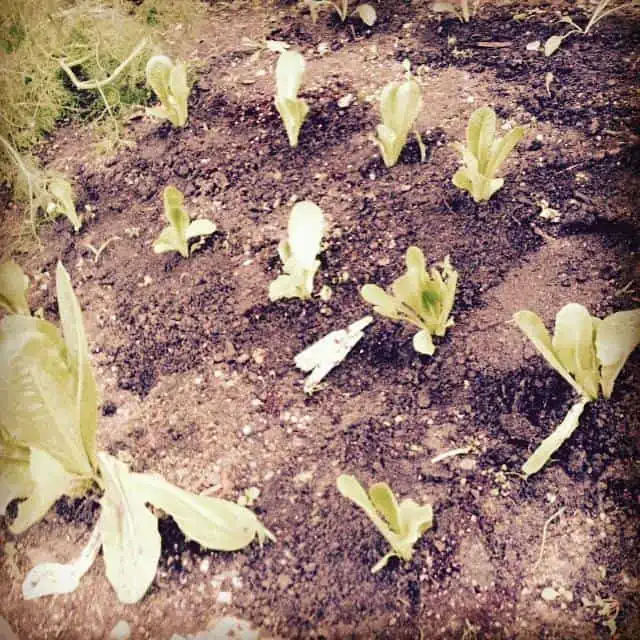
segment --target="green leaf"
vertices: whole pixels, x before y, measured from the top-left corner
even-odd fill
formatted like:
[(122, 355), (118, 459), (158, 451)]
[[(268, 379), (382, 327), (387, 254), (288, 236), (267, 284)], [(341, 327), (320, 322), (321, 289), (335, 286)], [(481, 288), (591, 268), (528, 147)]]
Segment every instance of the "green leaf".
[(280, 54), (275, 70), (276, 80), (276, 91), (275, 104), (285, 126), (291, 148), (298, 145), (298, 137), (300, 129), (309, 111), (309, 107), (305, 101), (296, 97), (301, 84), (306, 65), (304, 57), (299, 52), (287, 50)]
[(69, 494), (73, 491), (77, 478), (66, 470), (60, 462), (43, 450), (32, 446), (30, 454), (29, 472), (33, 483), (33, 489), (26, 501), (19, 504), (17, 517), (10, 527), (11, 532), (16, 536), (44, 517), (56, 500), (65, 494)]
[(496, 113), (489, 107), (481, 107), (472, 113), (466, 130), (467, 148), (477, 160), (479, 173), (485, 173), (489, 151), (495, 135), (496, 125)]
[(68, 472), (82, 476), (92, 476), (92, 467), (84, 444), (82, 431), (78, 418), (76, 379), (67, 362), (67, 349), (56, 328), (52, 324), (38, 318), (15, 315), (5, 317), (0, 330), (0, 405), (3, 409), (2, 425), (13, 439), (26, 446), (39, 448), (56, 458)]
[(563, 41), (563, 36), (553, 35), (545, 41), (544, 48), (544, 55), (547, 57), (551, 56), (561, 45)]
[(167, 56), (161, 55), (157, 55), (151, 57), (147, 63), (145, 73), (147, 82), (158, 97), (163, 105), (168, 104), (169, 92), (169, 79), (173, 65), (172, 61)]
[(176, 251), (180, 253), (184, 258), (188, 257), (188, 248), (178, 234), (177, 230), (173, 227), (165, 227), (153, 244), (153, 249), (154, 253), (158, 254)]
[(175, 121), (171, 120), (174, 126), (182, 127), (186, 124), (188, 116), (188, 103), (189, 89), (187, 81), (186, 65), (182, 62), (177, 62), (171, 69), (169, 77), (169, 102), (174, 106), (175, 116)]
[(102, 541), (100, 527), (96, 527), (92, 533), (89, 540), (78, 558), (69, 564), (53, 563), (44, 563), (37, 565), (30, 570), (23, 583), (22, 590), (25, 600), (37, 599), (43, 596), (72, 593), (79, 585), (80, 579), (92, 566), (98, 554)]
[(383, 88), (380, 100), (380, 107), (382, 122), (376, 129), (377, 137), (375, 141), (381, 149), (385, 166), (390, 167), (395, 165), (419, 114), (422, 108), (422, 99), (420, 87), (414, 79), (410, 78), (402, 83), (390, 82)]
[(98, 525), (102, 536), (103, 550), (107, 578), (115, 590), (120, 601), (127, 604), (133, 604), (141, 599), (154, 579), (161, 550), (161, 542), (156, 519), (145, 506), (145, 500), (138, 492), (139, 484), (133, 480), (125, 464), (101, 451), (98, 455), (100, 469), (105, 485), (105, 492), (101, 501), (102, 511)]
[(144, 501), (150, 503), (171, 515), (185, 535), (207, 548), (228, 551), (238, 550), (248, 545), (257, 537), (261, 544), (267, 538), (274, 539), (250, 510), (235, 503), (216, 498), (193, 494), (172, 485), (156, 474), (131, 474), (136, 490), (136, 494)]
[(183, 238), (190, 221), (189, 217), (183, 207), (184, 201), (184, 195), (176, 188), (172, 186), (167, 186), (164, 190), (163, 194), (164, 212), (167, 219), (170, 224), (177, 232), (179, 237)]
[(618, 375), (629, 356), (640, 343), (640, 309), (614, 313), (603, 320), (597, 325), (595, 341), (597, 356), (601, 366), (601, 384), (604, 397), (609, 398), (612, 394), (614, 385)]
[(280, 276), (269, 285), (269, 298), (273, 301), (284, 297), (288, 298), (295, 297), (303, 299), (311, 297), (313, 286), (313, 280), (320, 263), (315, 257), (320, 251), (322, 239), (326, 225), (323, 212), (318, 206), (309, 201), (302, 201), (295, 204), (291, 212), (288, 225), (288, 239), (280, 243), (278, 250), (280, 257), (284, 260), (283, 269), (286, 275)]
[(56, 211), (61, 213), (66, 216), (73, 225), (74, 231), (78, 232), (82, 224), (77, 214), (74, 202), (71, 184), (65, 179), (58, 177), (53, 177), (48, 184), (48, 190), (53, 199), (56, 206)]
[(587, 309), (579, 304), (572, 303), (564, 306), (556, 316), (552, 348), (563, 366), (573, 376), (580, 388), (584, 390), (589, 398), (597, 399), (600, 374), (599, 367), (596, 357), (594, 341), (595, 335), (595, 328), (593, 320)]
[(63, 335), (67, 349), (69, 366), (74, 378), (75, 414), (75, 422), (79, 427), (87, 456), (93, 468), (97, 468), (96, 447), (97, 413), (98, 397), (96, 385), (89, 356), (88, 346), (83, 324), (81, 308), (73, 290), (69, 276), (63, 265), (59, 261), (56, 272), (56, 283), (58, 304)]
[(368, 3), (364, 3), (357, 6), (354, 12), (358, 14), (362, 21), (368, 26), (373, 26), (377, 19), (377, 15), (374, 7)]
[(514, 314), (513, 319), (516, 324), (531, 341), (550, 366), (555, 370), (582, 396), (588, 396), (587, 392), (574, 379), (558, 357), (553, 348), (551, 337), (544, 324), (540, 318), (534, 313), (527, 310), (523, 310)]
[(492, 153), (486, 170), (486, 174), (489, 178), (493, 178), (500, 167), (511, 152), (523, 137), (525, 132), (524, 128), (518, 126), (509, 131), (498, 143)]
[(414, 335), (413, 340), (413, 347), (415, 351), (422, 354), (431, 356), (435, 353), (435, 348), (430, 334), (427, 330), (423, 330)]
[(166, 56), (158, 55), (150, 58), (146, 67), (146, 80), (160, 100), (162, 107), (147, 109), (147, 113), (161, 119), (168, 119), (175, 127), (181, 127), (186, 124), (188, 116), (188, 102), (189, 88), (187, 82), (186, 66), (181, 62), (174, 63)]
[(29, 449), (3, 437), (0, 427), (0, 516), (5, 516), (7, 506), (15, 499), (28, 497), (32, 492), (34, 486), (29, 467), (30, 454)]
[(543, 441), (522, 467), (522, 471), (527, 477), (539, 471), (548, 461), (551, 457), (572, 434), (579, 424), (579, 419), (583, 412), (584, 408), (589, 400), (584, 398), (571, 408), (562, 422), (554, 431), (554, 432)]
[(191, 222), (187, 228), (185, 235), (187, 240), (203, 236), (208, 236), (214, 233), (217, 228), (213, 222), (207, 219), (198, 219)]
[(368, 284), (362, 287), (361, 291), (361, 295), (365, 301), (373, 305), (376, 313), (395, 319), (400, 318), (397, 309), (397, 304), (393, 297), (386, 293), (383, 289), (376, 285)]
[(19, 265), (13, 261), (8, 261), (0, 265), (0, 309), (4, 309), (8, 313), (15, 314), (30, 315), (30, 311), (26, 295), (29, 284), (29, 279), (24, 273)]
[(337, 488), (342, 495), (352, 501), (364, 511), (392, 547), (392, 551), (384, 556), (372, 569), (373, 574), (385, 566), (388, 560), (395, 555), (406, 561), (412, 560), (413, 552), (413, 547), (419, 538), (433, 523), (433, 514), (431, 505), (419, 506), (412, 500), (404, 500), (399, 506), (389, 486), (384, 483), (375, 483), (370, 489), (368, 497), (363, 488), (354, 476), (342, 474), (337, 478)]

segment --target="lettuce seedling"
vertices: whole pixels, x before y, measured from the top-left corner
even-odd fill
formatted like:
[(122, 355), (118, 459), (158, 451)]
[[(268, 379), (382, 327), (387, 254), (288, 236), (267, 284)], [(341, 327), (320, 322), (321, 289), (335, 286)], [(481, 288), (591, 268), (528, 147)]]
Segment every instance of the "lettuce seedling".
[(398, 557), (407, 562), (412, 558), (415, 544), (425, 531), (433, 526), (433, 510), (431, 505), (421, 506), (411, 499), (405, 499), (399, 505), (390, 487), (385, 483), (376, 483), (370, 486), (368, 495), (355, 476), (343, 474), (337, 478), (337, 488), (341, 494), (362, 508), (393, 549), (371, 568), (371, 572), (375, 573), (385, 567), (391, 557)]
[(163, 120), (169, 120), (175, 127), (182, 127), (187, 123), (188, 111), (187, 101), (189, 94), (189, 88), (187, 82), (186, 65), (182, 62), (173, 63), (167, 56), (157, 55), (150, 58), (146, 66), (146, 80), (158, 97), (162, 106), (147, 109), (148, 114)]
[[(349, 0), (337, 0), (335, 3), (330, 0), (303, 0), (302, 5), (308, 7), (311, 14), (312, 20), (315, 24), (317, 20), (319, 11), (324, 8), (332, 7), (336, 12), (343, 24), (349, 15)], [(363, 22), (368, 26), (373, 26), (377, 19), (377, 14), (374, 7), (368, 3), (363, 3), (358, 5), (351, 15), (358, 15)]]
[(49, 203), (47, 206), (47, 213), (55, 215), (62, 214), (72, 223), (75, 232), (79, 231), (82, 225), (82, 222), (77, 213), (73, 197), (72, 186), (68, 181), (55, 175), (48, 179), (47, 188), (49, 199)]
[(183, 209), (184, 196), (178, 189), (172, 186), (167, 186), (163, 192), (164, 212), (170, 225), (164, 228), (152, 246), (156, 254), (173, 251), (177, 251), (187, 259), (199, 244), (189, 245), (189, 241), (197, 237), (205, 237), (212, 234), (216, 231), (216, 225), (208, 219), (198, 219), (191, 222), (188, 213)]
[(234, 550), (247, 546), (256, 536), (260, 542), (272, 537), (251, 511), (232, 502), (193, 494), (173, 486), (157, 475), (133, 473), (122, 462), (96, 449), (97, 389), (90, 362), (80, 307), (64, 267), (59, 263), (55, 274), (62, 334), (48, 321), (26, 315), (12, 314), (5, 317), (0, 326), (0, 405), (3, 409), (0, 424), (0, 515), (5, 515), (8, 504), (16, 498), (26, 498), (18, 507), (17, 516), (9, 527), (13, 534), (19, 534), (42, 518), (61, 495), (80, 496), (93, 486), (102, 492), (100, 518), (87, 546), (76, 561), (66, 565), (47, 563), (36, 566), (28, 574), (23, 585), (25, 599), (73, 591), (102, 546), (108, 579), (122, 602), (131, 603), (141, 599), (154, 578), (160, 554), (160, 539), (156, 517), (146, 508), (149, 503), (171, 515), (185, 535), (209, 549)]
[(489, 107), (481, 107), (471, 115), (466, 132), (466, 146), (458, 142), (453, 144), (454, 148), (461, 154), (464, 166), (455, 173), (452, 180), (455, 186), (469, 192), (477, 203), (489, 200), (493, 194), (503, 186), (504, 179), (495, 177), (498, 170), (509, 154), (524, 135), (524, 128), (519, 126), (515, 127), (503, 138), (496, 138), (496, 113)]
[(391, 287), (391, 295), (378, 286), (369, 284), (362, 287), (361, 294), (365, 301), (374, 305), (374, 311), (390, 318), (409, 322), (421, 330), (413, 337), (413, 347), (417, 352), (432, 356), (436, 349), (431, 335), (444, 336), (446, 329), (454, 324), (450, 314), (454, 303), (458, 274), (451, 266), (448, 255), (438, 267), (441, 271), (434, 267), (427, 273), (424, 254), (418, 247), (410, 246), (406, 253), (406, 273), (394, 281)]
[(458, 19), (461, 23), (468, 23), (475, 12), (478, 2), (479, 1), (460, 0), (459, 4), (454, 4), (450, 2), (436, 2), (431, 5), (432, 11), (439, 13), (447, 13)]
[(288, 238), (281, 241), (278, 250), (285, 274), (278, 277), (269, 285), (269, 299), (273, 301), (283, 298), (294, 298), (307, 299), (311, 297), (314, 277), (320, 264), (316, 257), (319, 252), (326, 224), (322, 210), (311, 201), (303, 201), (295, 204), (291, 211), (288, 226)]
[(8, 314), (20, 314), (30, 316), (30, 311), (26, 296), (29, 284), (29, 279), (24, 273), (18, 264), (13, 261), (8, 261), (0, 265), (0, 309), (4, 309)]
[(588, 35), (593, 27), (594, 27), (603, 19), (607, 16), (626, 8), (639, 5), (638, 0), (634, 0), (631, 2), (624, 2), (613, 7), (614, 0), (600, 0), (594, 9), (592, 14), (587, 24), (584, 28), (575, 23), (571, 17), (567, 16), (563, 16), (559, 21), (570, 25), (571, 29), (563, 35), (553, 35), (545, 41), (544, 48), (544, 54), (548, 57), (558, 50), (566, 38), (574, 34)]
[(605, 398), (611, 397), (616, 379), (628, 357), (640, 342), (640, 309), (615, 313), (602, 320), (594, 317), (581, 304), (569, 303), (556, 314), (555, 331), (552, 339), (539, 316), (530, 311), (519, 311), (514, 316), (514, 321), (530, 340), (552, 368), (558, 372), (582, 398), (573, 406), (561, 424), (536, 450), (523, 466), (523, 473), (530, 475), (540, 470), (551, 456), (574, 431), (585, 406), (589, 402), (597, 399), (600, 390)]
[(304, 57), (296, 51), (284, 51), (279, 57), (276, 66), (275, 74), (276, 78), (276, 90), (275, 105), (285, 126), (290, 146), (295, 148), (298, 143), (299, 132), (310, 109), (305, 101), (297, 97), (306, 65)]
[[(402, 82), (390, 82), (383, 88), (380, 103), (382, 123), (377, 126), (374, 141), (380, 149), (384, 163), (388, 168), (395, 165), (422, 108), (422, 97), (419, 85), (414, 78), (410, 77)], [(418, 139), (422, 142), (416, 132)]]

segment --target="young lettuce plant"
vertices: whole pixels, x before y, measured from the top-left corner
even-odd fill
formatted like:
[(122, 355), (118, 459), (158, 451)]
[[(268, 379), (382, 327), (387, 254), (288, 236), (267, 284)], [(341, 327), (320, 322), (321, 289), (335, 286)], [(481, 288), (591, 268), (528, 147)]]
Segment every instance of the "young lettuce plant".
[(309, 110), (307, 103), (302, 99), (297, 97), (306, 65), (304, 57), (296, 51), (284, 51), (279, 57), (276, 66), (275, 74), (276, 78), (276, 90), (275, 105), (285, 126), (290, 146), (294, 148), (297, 147), (300, 130)]
[(96, 440), (98, 396), (79, 304), (65, 268), (59, 263), (55, 274), (62, 335), (51, 322), (21, 314), (10, 314), (0, 324), (0, 404), (3, 408), (0, 425), (0, 515), (5, 515), (8, 504), (16, 498), (26, 498), (18, 506), (17, 516), (8, 529), (18, 535), (41, 519), (61, 495), (80, 496), (93, 486), (102, 492), (100, 518), (87, 546), (77, 560), (70, 564), (45, 563), (34, 567), (24, 580), (23, 593), (26, 598), (73, 591), (84, 573), (89, 569), (102, 545), (107, 577), (122, 602), (133, 603), (142, 598), (154, 578), (160, 554), (160, 539), (156, 518), (147, 508), (146, 502), (170, 514), (188, 537), (208, 548), (224, 550), (240, 549), (257, 537), (260, 542), (272, 537), (252, 512), (231, 502), (192, 494), (171, 485), (158, 476), (130, 472), (125, 464), (105, 453), (97, 451)]
[(476, 203), (489, 200), (495, 192), (502, 188), (505, 179), (495, 177), (500, 167), (512, 150), (524, 135), (524, 128), (519, 126), (515, 127), (502, 138), (496, 138), (496, 113), (489, 107), (481, 107), (472, 113), (466, 131), (466, 146), (458, 142), (453, 144), (454, 148), (461, 154), (464, 166), (455, 173), (452, 180), (455, 186), (470, 193)]
[(575, 390), (580, 396), (580, 400), (572, 407), (563, 421), (550, 436), (545, 439), (522, 467), (522, 471), (528, 476), (539, 471), (556, 451), (578, 426), (579, 419), (587, 403), (597, 399), (600, 390), (607, 400), (612, 394), (615, 381), (628, 357), (640, 342), (640, 309), (618, 312), (602, 319), (591, 316), (586, 308), (576, 303), (570, 303), (563, 307), (556, 316), (554, 335), (552, 339), (539, 316), (527, 309), (514, 314), (514, 321), (530, 340), (552, 368), (558, 372)]
[[(349, 15), (349, 0), (337, 0), (335, 3), (330, 0), (303, 0), (302, 5), (308, 7), (311, 14), (312, 20), (315, 24), (317, 20), (319, 11), (324, 8), (333, 8), (339, 16), (340, 20), (344, 23)], [(358, 15), (363, 22), (368, 26), (373, 26), (377, 19), (377, 14), (374, 7), (368, 3), (363, 3), (358, 5), (351, 15)]]
[(302, 201), (295, 204), (291, 211), (288, 226), (288, 238), (281, 241), (278, 250), (285, 274), (279, 276), (269, 285), (269, 299), (273, 301), (283, 298), (294, 298), (307, 299), (311, 297), (314, 277), (320, 264), (316, 257), (319, 252), (326, 224), (322, 210), (311, 201)]
[(365, 301), (374, 305), (374, 311), (390, 318), (409, 322), (421, 330), (413, 337), (413, 347), (417, 352), (431, 356), (436, 351), (431, 335), (444, 336), (446, 329), (454, 324), (450, 314), (454, 303), (458, 274), (452, 267), (448, 256), (436, 267), (432, 267), (429, 274), (426, 269), (424, 254), (418, 247), (410, 246), (406, 253), (407, 272), (392, 283), (390, 295), (377, 285), (367, 284), (361, 289), (361, 294)]
[(189, 241), (197, 237), (203, 238), (214, 233), (216, 229), (216, 225), (208, 219), (197, 219), (191, 222), (188, 213), (183, 209), (184, 196), (178, 189), (172, 186), (167, 186), (163, 192), (164, 212), (166, 217), (170, 224), (163, 229), (153, 245), (154, 252), (158, 254), (172, 251), (176, 251), (186, 258), (198, 247), (200, 243), (195, 243), (189, 246)]
[(545, 41), (544, 48), (544, 52), (545, 56), (549, 57), (559, 49), (565, 39), (574, 34), (588, 35), (592, 29), (604, 18), (623, 9), (635, 6), (637, 7), (640, 3), (636, 0), (615, 5), (615, 0), (600, 0), (594, 9), (592, 14), (587, 24), (584, 28), (575, 23), (570, 16), (563, 16), (559, 21), (570, 25), (571, 29), (563, 35), (553, 35)]
[(188, 111), (187, 101), (189, 94), (189, 88), (187, 82), (186, 65), (182, 62), (173, 63), (167, 56), (157, 55), (150, 58), (146, 66), (146, 80), (158, 97), (162, 106), (146, 109), (149, 114), (162, 120), (168, 120), (176, 127), (182, 127), (187, 123)]
[(337, 478), (337, 488), (341, 494), (362, 508), (393, 549), (371, 568), (371, 572), (375, 573), (385, 567), (391, 557), (398, 557), (408, 563), (412, 558), (415, 544), (425, 531), (433, 526), (433, 510), (431, 505), (421, 506), (411, 499), (405, 499), (399, 505), (390, 487), (385, 483), (376, 483), (370, 486), (368, 494), (354, 476), (343, 474)]
[[(390, 82), (383, 88), (380, 103), (382, 122), (376, 129), (375, 143), (380, 149), (384, 163), (389, 168), (395, 165), (422, 108), (422, 97), (420, 88), (417, 82), (411, 76), (403, 82)], [(419, 135), (416, 131), (415, 133), (422, 150), (422, 142)]]
[(447, 13), (458, 19), (461, 23), (468, 23), (474, 14), (478, 4), (479, 4), (478, 0), (460, 0), (458, 4), (456, 4), (449, 2), (436, 2), (431, 5), (432, 11), (439, 13)]

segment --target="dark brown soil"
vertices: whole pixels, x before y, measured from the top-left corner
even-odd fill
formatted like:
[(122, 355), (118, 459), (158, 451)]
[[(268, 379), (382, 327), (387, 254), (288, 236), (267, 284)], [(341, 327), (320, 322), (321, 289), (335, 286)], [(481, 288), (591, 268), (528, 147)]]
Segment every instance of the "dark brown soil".
[[(77, 236), (63, 219), (42, 229), (43, 250), (16, 257), (37, 282), (30, 302), (55, 320), (57, 311), (51, 277), (58, 259), (67, 266), (82, 306), (103, 396), (99, 445), (111, 453), (127, 452), (135, 469), (163, 473), (168, 480), (196, 492), (218, 487), (216, 495), (234, 500), (250, 485), (262, 490), (255, 509), (278, 542), (232, 554), (208, 552), (186, 541), (171, 519), (162, 520), (163, 556), (153, 588), (138, 606), (118, 605), (99, 560), (73, 595), (23, 602), (19, 589), (26, 571), (39, 560), (73, 558), (96, 516), (94, 500), (62, 501), (45, 520), (15, 541), (3, 525), (2, 544), (15, 543), (15, 553), (2, 555), (1, 610), (22, 638), (103, 638), (121, 617), (131, 623), (134, 638), (162, 639), (202, 630), (226, 613), (245, 618), (274, 638), (607, 638), (606, 620), (581, 599), (612, 598), (619, 602), (618, 639), (640, 636), (638, 538), (640, 431), (637, 395), (640, 353), (630, 357), (611, 399), (589, 405), (575, 434), (544, 471), (525, 482), (516, 472), (540, 440), (560, 421), (573, 401), (571, 389), (533, 351), (509, 320), (515, 311), (530, 307), (550, 324), (558, 308), (571, 301), (583, 303), (597, 316), (637, 306), (638, 200), (637, 98), (638, 20), (628, 16), (607, 18), (589, 37), (572, 37), (552, 59), (526, 50), (526, 43), (557, 33), (557, 3), (495, 3), (466, 25), (430, 16), (425, 2), (379, 2), (380, 22), (370, 30), (351, 20), (344, 27), (328, 16), (315, 24), (283, 2), (272, 9), (213, 5), (197, 42), (179, 45), (201, 68), (190, 99), (189, 124), (179, 131), (146, 119), (131, 120), (127, 133), (137, 147), (106, 159), (93, 155), (88, 132), (71, 126), (42, 148), (43, 159), (74, 177), (79, 208), (93, 211)], [(452, 327), (431, 359), (413, 352), (410, 330), (378, 316), (359, 344), (318, 393), (306, 398), (292, 358), (308, 344), (370, 312), (358, 292), (366, 281), (387, 285), (402, 272), (404, 253), (409, 245), (420, 246), (432, 263), (449, 255), (461, 278)], [(462, 138), (468, 115), (480, 104), (491, 104), (502, 119), (529, 126), (526, 138), (504, 167), (505, 185), (488, 204), (477, 205), (450, 183), (458, 161), (448, 143)], [(387, 481), (398, 495), (434, 504), (436, 526), (420, 539), (412, 563), (392, 562), (378, 575), (369, 570), (386, 550), (385, 542), (365, 516), (336, 492), (335, 479), (344, 471), (365, 482)], [(312, 199), (331, 221), (314, 287), (331, 286), (330, 300), (268, 302), (267, 286), (281, 271), (276, 249), (294, 199)], [(360, 99), (344, 110), (336, 105), (342, 95), (370, 96), (388, 80), (401, 78), (407, 56), (424, 87), (425, 107), (419, 121), (429, 160), (420, 164), (417, 143), (408, 144), (397, 167), (386, 170), (369, 138), (378, 121), (377, 103)], [(312, 106), (297, 149), (290, 149), (272, 99), (273, 53), (252, 62), (241, 44), (241, 36), (285, 39), (304, 53), (309, 66), (301, 94)], [(152, 253), (151, 243), (162, 227), (161, 193), (169, 183), (184, 191), (188, 209), (216, 221), (219, 231), (189, 259)], [(229, 606), (216, 603), (231, 574), (242, 579)], [(535, 571), (545, 521), (562, 506), (566, 512), (550, 526), (542, 560)], [(545, 602), (539, 595), (546, 586), (569, 590), (574, 598)], [(470, 445), (474, 453), (433, 464), (435, 454)], [(559, 224), (539, 217), (541, 198), (562, 212)], [(88, 247), (117, 236), (96, 263)], [(547, 97), (543, 77), (550, 70), (556, 78)], [(502, 49), (479, 45), (508, 41)]]

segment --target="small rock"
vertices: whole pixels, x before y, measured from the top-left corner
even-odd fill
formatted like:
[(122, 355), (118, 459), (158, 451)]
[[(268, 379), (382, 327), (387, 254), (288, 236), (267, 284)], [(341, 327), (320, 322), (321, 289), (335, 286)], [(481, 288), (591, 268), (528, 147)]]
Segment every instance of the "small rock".
[(218, 604), (229, 605), (232, 603), (232, 592), (228, 591), (220, 591), (217, 596), (216, 601)]

